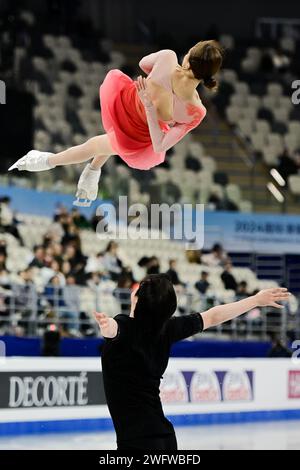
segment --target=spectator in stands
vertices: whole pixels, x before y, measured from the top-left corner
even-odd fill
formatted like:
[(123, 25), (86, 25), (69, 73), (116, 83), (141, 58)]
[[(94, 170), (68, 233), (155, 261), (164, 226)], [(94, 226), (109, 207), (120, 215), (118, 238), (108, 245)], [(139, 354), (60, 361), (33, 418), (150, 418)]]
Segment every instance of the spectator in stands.
[(0, 269), (2, 270), (6, 270), (6, 266), (7, 256), (5, 253), (1, 253), (0, 251)]
[(232, 264), (229, 262), (227, 262), (224, 268), (224, 270), (221, 276), (222, 282), (223, 280), (224, 288), (227, 290), (232, 290), (236, 291), (237, 289), (237, 282), (235, 278), (232, 273)]
[(31, 325), (29, 321), (33, 314), (35, 314), (35, 308), (37, 305), (37, 293), (35, 285), (33, 276), (34, 276), (33, 268), (29, 267), (19, 273), (18, 284), (13, 284), (13, 288), (14, 304), (16, 309), (21, 316), (23, 321), (20, 321), (19, 326), (27, 332), (30, 332)]
[[(5, 320), (9, 315), (9, 306), (11, 295), (11, 290), (4, 287), (3, 288), (2, 284), (0, 280), (0, 328), (5, 328), (8, 324), (9, 323)], [(0, 279), (2, 275), (1, 271), (0, 270)]]
[(166, 272), (166, 273), (169, 277), (171, 281), (174, 286), (180, 286), (184, 287), (185, 285), (179, 278), (177, 271), (177, 260), (175, 259), (170, 259), (169, 262), (169, 268)]
[(66, 322), (62, 322), (62, 326), (63, 330), (67, 333), (75, 333), (78, 329), (78, 322), (71, 320), (78, 319), (79, 312), (75, 313), (69, 310), (68, 306), (65, 300), (64, 289), (60, 285), (60, 280), (58, 276), (54, 276), (49, 283), (45, 288), (43, 292), (43, 297), (46, 302), (46, 305), (52, 309), (56, 317), (67, 320)]
[(100, 252), (95, 255), (90, 256), (87, 260), (87, 265), (86, 263), (85, 271), (88, 273), (95, 273), (99, 272), (103, 273), (105, 272), (104, 257), (104, 252)]
[(62, 287), (65, 285), (66, 281), (64, 274), (61, 271), (61, 266), (57, 260), (53, 259), (52, 260), (49, 266), (44, 266), (44, 267), (40, 269), (40, 275), (42, 282), (43, 285), (47, 285), (51, 279), (55, 276), (59, 281), (59, 285)]
[(201, 264), (202, 260), (202, 254), (201, 250), (186, 250), (186, 257), (188, 262), (190, 263)]
[(52, 240), (50, 245), (52, 250), (53, 256), (58, 262), (61, 262), (63, 258), (62, 259), (63, 247), (60, 243), (53, 241)]
[(52, 243), (57, 243), (61, 244), (61, 241), (63, 237), (64, 233), (64, 231), (60, 223), (58, 222), (53, 222), (51, 226), (48, 229), (45, 234), (45, 239), (50, 240), (51, 240)]
[(24, 246), (23, 240), (20, 234), (17, 226), (18, 222), (16, 218), (14, 216), (13, 212), (10, 207), (10, 203), (11, 201), (9, 197), (5, 196), (5, 197), (0, 198), (0, 228), (2, 228), (5, 232), (9, 233), (19, 240), (21, 246)]
[(80, 311), (80, 290), (76, 283), (76, 278), (70, 273), (66, 278), (66, 284), (63, 290), (64, 300), (66, 306), (66, 310), (63, 315), (63, 318), (66, 318), (73, 321), (69, 325), (70, 330), (74, 333), (79, 331), (79, 326), (78, 322)]
[(61, 217), (68, 217), (69, 213), (67, 207), (62, 204), (63, 203), (59, 203), (61, 202), (57, 203), (54, 214), (54, 221), (58, 221)]
[[(8, 288), (10, 287), (10, 274), (5, 267), (0, 265), (0, 286)], [(0, 256), (2, 256), (1, 254)]]
[(88, 274), (87, 281), (87, 285), (90, 289), (95, 290), (97, 290), (101, 285), (101, 284), (105, 278), (104, 278), (100, 272), (92, 272)]
[(3, 255), (7, 256), (7, 248), (6, 241), (4, 240), (0, 240), (0, 253), (5, 254)]
[(42, 245), (36, 245), (34, 248), (34, 256), (32, 260), (29, 265), (29, 267), (33, 267), (42, 268), (45, 266), (45, 251)]
[(289, 57), (284, 52), (281, 48), (277, 48), (274, 52), (271, 52), (271, 56), (273, 65), (275, 69), (276, 70), (280, 73), (282, 74), (288, 71), (290, 64), (291, 61)]
[(160, 272), (160, 266), (159, 259), (155, 256), (153, 256), (149, 258), (147, 265), (147, 270), (146, 268), (147, 275), (152, 274), (159, 274)]
[(242, 282), (238, 283), (236, 291), (236, 297), (239, 301), (240, 300), (249, 296), (250, 296), (250, 294), (248, 290), (248, 285), (246, 281), (240, 281)]
[(45, 253), (44, 257), (45, 265), (48, 267), (50, 267), (54, 259), (54, 252), (50, 242), (44, 238), (44, 245), (43, 243), (44, 249), (44, 253)]
[(109, 274), (112, 280), (117, 281), (122, 271), (123, 266), (122, 262), (118, 256), (118, 245), (115, 241), (110, 241), (107, 246), (103, 258), (103, 263), (106, 270)]
[[(5, 327), (9, 323), (5, 321), (5, 317), (8, 317), (10, 312), (10, 307), (12, 300), (14, 297), (11, 285), (10, 273), (4, 268), (0, 268), (0, 317), (4, 317), (3, 321), (0, 319), (0, 327)], [(14, 307), (16, 305), (13, 303)]]
[(288, 358), (292, 356), (292, 355), (291, 351), (287, 348), (276, 334), (272, 334), (271, 336), (272, 344), (271, 348), (266, 355), (270, 358)]
[(130, 311), (131, 287), (132, 289), (132, 280), (131, 276), (126, 273), (123, 273), (119, 278), (117, 285), (117, 287), (114, 291), (113, 294), (115, 298), (119, 301), (121, 310), (121, 313), (129, 315)]
[(63, 226), (64, 230), (64, 234), (61, 241), (63, 245), (66, 245), (72, 242), (74, 246), (78, 247), (80, 246), (80, 242), (79, 231), (78, 229), (71, 219), (68, 218), (66, 222)]
[(42, 346), (42, 356), (47, 357), (59, 357), (60, 355), (60, 340), (61, 336), (59, 331), (58, 331), (54, 325), (53, 325), (44, 332)]
[(206, 271), (202, 271), (201, 274), (200, 280), (195, 283), (195, 287), (200, 293), (204, 295), (207, 291), (210, 285), (208, 281), (209, 273)]
[(80, 229), (86, 229), (91, 227), (91, 224), (86, 217), (82, 214), (81, 214), (79, 210), (75, 208), (73, 208), (72, 211), (72, 219), (75, 226)]
[(84, 285), (86, 281), (85, 267), (86, 263), (87, 257), (83, 255), (80, 248), (76, 248), (73, 243), (69, 243), (65, 248), (63, 255), (63, 260), (69, 262), (71, 267), (71, 271), (73, 275), (74, 275), (76, 279), (76, 283), (80, 285)]
[(136, 267), (134, 267), (134, 271), (136, 274), (138, 279), (140, 279), (144, 278), (146, 274), (147, 264), (149, 260), (149, 257), (147, 256), (143, 256), (138, 262)]
[(68, 262), (70, 261), (56, 260), (59, 264), (60, 265), (60, 269), (61, 273), (65, 276), (65, 279), (70, 273), (71, 275), (71, 264)]
[(203, 264), (204, 264), (211, 267), (224, 266), (228, 260), (228, 256), (221, 244), (217, 243), (215, 244), (214, 244), (210, 253), (208, 254), (202, 255), (202, 260)]
[(45, 287), (43, 293), (44, 298), (45, 298), (50, 306), (55, 307), (63, 307), (66, 305), (65, 304), (63, 300), (63, 292), (61, 288), (60, 281), (59, 277), (55, 276), (53, 276), (49, 281), (49, 282)]

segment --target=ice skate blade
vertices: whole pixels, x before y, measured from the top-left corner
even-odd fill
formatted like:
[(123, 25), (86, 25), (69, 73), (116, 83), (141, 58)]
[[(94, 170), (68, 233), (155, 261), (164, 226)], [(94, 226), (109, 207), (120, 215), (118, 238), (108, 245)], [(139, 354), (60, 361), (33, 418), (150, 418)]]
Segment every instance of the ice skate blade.
[(92, 201), (88, 199), (78, 197), (73, 203), (74, 206), (81, 207), (90, 207), (92, 203)]
[(15, 163), (8, 168), (8, 171), (11, 171), (16, 169), (20, 171), (22, 170), (19, 168), (19, 165), (17, 161), (16, 163)]

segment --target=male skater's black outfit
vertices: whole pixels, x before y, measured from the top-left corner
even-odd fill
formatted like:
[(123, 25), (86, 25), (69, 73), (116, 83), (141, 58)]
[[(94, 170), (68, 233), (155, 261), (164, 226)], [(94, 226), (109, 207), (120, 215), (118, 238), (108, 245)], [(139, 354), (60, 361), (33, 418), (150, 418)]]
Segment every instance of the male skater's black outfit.
[(201, 314), (195, 313), (194, 314), (171, 318), (166, 323), (158, 336), (142, 333), (137, 327), (136, 320), (126, 315), (121, 314), (114, 317), (118, 324), (118, 335), (112, 339), (106, 339), (102, 352), (102, 368), (104, 385), (108, 407), (116, 430), (118, 450), (162, 450), (169, 451), (178, 449), (173, 425), (164, 416), (159, 394), (160, 380), (168, 364), (170, 349), (173, 343), (188, 337), (203, 330), (203, 322)]

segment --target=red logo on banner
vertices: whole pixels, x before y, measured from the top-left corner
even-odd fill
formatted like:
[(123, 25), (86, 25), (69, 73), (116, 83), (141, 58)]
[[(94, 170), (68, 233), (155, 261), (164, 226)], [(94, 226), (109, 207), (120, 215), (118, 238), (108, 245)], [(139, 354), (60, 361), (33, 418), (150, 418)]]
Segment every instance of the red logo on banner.
[(160, 392), (161, 399), (164, 404), (181, 403), (188, 403), (188, 392), (186, 383), (183, 375), (179, 372), (167, 372), (164, 377), (161, 383)]
[(246, 371), (228, 371), (224, 377), (223, 388), (223, 401), (249, 401), (253, 399), (252, 396), (253, 395), (252, 386), (250, 381), (249, 376)]
[(289, 371), (288, 388), (288, 398), (291, 399), (300, 399), (300, 370), (296, 370), (294, 371)]
[(220, 387), (217, 376), (214, 372), (210, 371), (211, 372), (196, 372), (193, 376), (190, 387), (191, 402), (212, 402), (221, 401), (221, 394)]

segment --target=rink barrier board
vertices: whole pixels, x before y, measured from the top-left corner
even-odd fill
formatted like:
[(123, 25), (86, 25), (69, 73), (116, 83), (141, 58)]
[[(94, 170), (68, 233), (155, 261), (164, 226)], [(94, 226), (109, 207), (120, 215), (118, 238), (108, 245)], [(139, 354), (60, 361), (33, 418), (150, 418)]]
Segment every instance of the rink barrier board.
[[(161, 393), (165, 413), (175, 426), (226, 424), (262, 421), (295, 420), (300, 419), (300, 364), (290, 359), (206, 359), (172, 358), (162, 380)], [(101, 365), (99, 359), (89, 358), (5, 358), (0, 363), (0, 435), (41, 434), (47, 433), (108, 431), (113, 429), (103, 392)], [(63, 403), (60, 387), (63, 382), (65, 395)]]
[[(0, 436), (41, 434), (62, 433), (102, 432), (113, 431), (113, 425), (111, 419), (107, 418), (102, 418), (98, 419), (88, 419), (49, 421), (16, 422), (6, 423), (0, 423)], [(174, 426), (195, 426), (237, 424), (256, 422), (285, 421), (290, 420), (300, 420), (300, 409), (293, 410), (280, 410), (249, 412), (223, 413), (196, 414), (192, 415), (180, 415), (168, 416), (168, 419), (172, 422)]]

